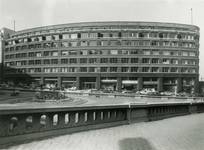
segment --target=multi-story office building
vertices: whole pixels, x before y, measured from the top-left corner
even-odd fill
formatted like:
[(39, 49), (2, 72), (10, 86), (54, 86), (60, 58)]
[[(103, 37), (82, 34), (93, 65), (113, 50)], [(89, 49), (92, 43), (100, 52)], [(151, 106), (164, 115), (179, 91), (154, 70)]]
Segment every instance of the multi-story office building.
[(6, 67), (4, 76), (8, 79), (18, 77), (19, 81), (22, 74), (27, 74), (34, 80), (42, 84), (56, 84), (60, 87), (71, 87), (75, 86), (79, 89), (93, 88), (98, 89), (111, 88), (120, 91), (121, 89), (138, 90), (145, 88), (154, 88), (159, 91), (179, 91), (196, 92), (198, 88), (199, 66), (199, 27), (192, 25), (169, 23), (145, 22), (90, 22), (86, 23), (76, 23), (48, 26), (29, 29), (16, 32), (9, 37), (6, 41), (4, 51), (4, 64)]
[(6, 28), (2, 28), (1, 30), (0, 28), (0, 84), (2, 82), (3, 78), (3, 66), (4, 54), (5, 40), (6, 39), (8, 39), (10, 35), (10, 34), (14, 33), (14, 31)]

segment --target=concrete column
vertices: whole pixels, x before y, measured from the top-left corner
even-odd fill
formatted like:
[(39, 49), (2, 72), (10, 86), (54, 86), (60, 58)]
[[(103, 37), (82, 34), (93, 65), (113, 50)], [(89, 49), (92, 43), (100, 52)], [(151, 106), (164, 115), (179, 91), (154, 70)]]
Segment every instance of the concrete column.
[(63, 77), (58, 77), (57, 85), (60, 89), (61, 88), (62, 78)]
[(40, 80), (40, 84), (43, 85), (44, 85), (45, 81), (44, 83), (44, 77), (41, 77)]
[(80, 77), (76, 77), (76, 87), (78, 91), (80, 88)]
[(122, 89), (122, 79), (123, 78), (119, 77), (117, 79), (117, 89), (120, 93)]
[(157, 91), (159, 92), (163, 91), (163, 78), (161, 77), (158, 78)]
[(101, 81), (101, 77), (99, 76), (97, 76), (96, 79), (96, 89), (99, 90), (100, 90)]
[(141, 77), (138, 78), (137, 90), (139, 91), (143, 89), (143, 78)]
[(0, 115), (0, 137), (3, 136), (9, 135), (8, 134), (9, 127), (10, 123), (10, 121), (11, 117), (10, 119), (8, 115)]
[(180, 77), (178, 78), (177, 79), (177, 93), (182, 91), (182, 78)]
[(194, 93), (199, 93), (199, 79), (200, 78), (196, 77), (193, 79), (195, 80), (194, 87)]

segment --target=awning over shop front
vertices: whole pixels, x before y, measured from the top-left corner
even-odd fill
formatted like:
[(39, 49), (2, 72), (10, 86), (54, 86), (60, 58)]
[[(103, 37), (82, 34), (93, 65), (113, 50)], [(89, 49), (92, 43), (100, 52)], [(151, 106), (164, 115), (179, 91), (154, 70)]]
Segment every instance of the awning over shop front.
[(57, 81), (59, 79), (55, 78), (46, 78), (43, 80), (48, 81)]
[(110, 79), (105, 79), (100, 81), (103, 83), (116, 83), (117, 81), (118, 80)]
[(138, 81), (136, 80), (123, 80), (122, 83), (123, 84), (129, 85), (134, 84), (138, 84)]

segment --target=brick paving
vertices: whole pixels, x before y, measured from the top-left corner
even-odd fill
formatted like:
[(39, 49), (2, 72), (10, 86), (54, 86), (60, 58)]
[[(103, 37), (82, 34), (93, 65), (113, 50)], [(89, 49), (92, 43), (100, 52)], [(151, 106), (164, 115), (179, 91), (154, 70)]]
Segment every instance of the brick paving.
[(195, 114), (191, 115), (183, 116), (171, 118), (158, 121), (149, 122), (145, 122), (128, 125), (103, 129), (88, 131), (66, 135), (48, 139), (19, 145), (17, 146), (10, 147), (9, 150), (66, 150), (204, 150), (204, 114)]

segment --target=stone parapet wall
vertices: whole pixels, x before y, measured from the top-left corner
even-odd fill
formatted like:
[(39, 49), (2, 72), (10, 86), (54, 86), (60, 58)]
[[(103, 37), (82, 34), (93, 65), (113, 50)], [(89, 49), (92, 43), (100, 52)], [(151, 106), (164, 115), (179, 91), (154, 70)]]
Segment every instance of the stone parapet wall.
[(0, 147), (11, 144), (24, 142), (26, 141), (60, 135), (70, 133), (90, 130), (93, 129), (104, 128), (139, 122), (157, 120), (177, 116), (200, 112), (204, 112), (204, 103), (162, 103), (158, 104), (138, 104), (106, 106), (96, 106), (76, 107), (72, 107), (37, 109), (36, 108), (30, 109), (18, 109), (18, 108), (11, 110), (0, 110)]

